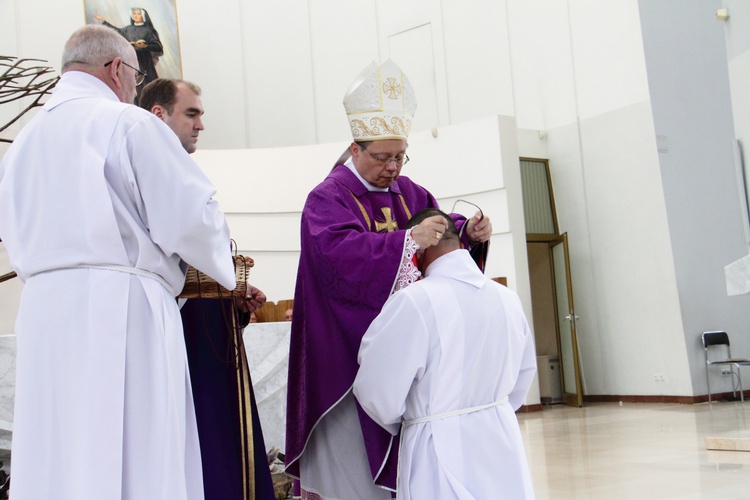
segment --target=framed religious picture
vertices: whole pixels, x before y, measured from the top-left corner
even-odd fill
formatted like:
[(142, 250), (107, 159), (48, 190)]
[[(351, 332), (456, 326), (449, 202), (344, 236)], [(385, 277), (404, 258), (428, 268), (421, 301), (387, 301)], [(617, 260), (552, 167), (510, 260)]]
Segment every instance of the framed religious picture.
[(139, 89), (157, 78), (182, 78), (182, 73), (176, 7), (175, 0), (141, 0), (136, 7), (132, 3), (119, 0), (84, 0), (86, 24), (101, 24), (117, 31), (131, 43), (136, 51), (140, 70), (146, 73), (146, 77)]

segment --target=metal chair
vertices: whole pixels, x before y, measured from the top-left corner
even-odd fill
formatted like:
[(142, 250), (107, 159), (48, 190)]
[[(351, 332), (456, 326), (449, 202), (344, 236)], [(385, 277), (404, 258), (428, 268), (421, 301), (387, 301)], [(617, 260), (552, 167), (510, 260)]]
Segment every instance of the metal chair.
[[(729, 366), (733, 377), (736, 372), (741, 399), (744, 403), (744, 396), (741, 379), (740, 366), (745, 366), (750, 365), (750, 360), (743, 358), (733, 358), (731, 354), (729, 337), (727, 333), (723, 331), (708, 331), (702, 333), (702, 340), (706, 364), (706, 375), (709, 403), (711, 403), (711, 391), (708, 370), (709, 366), (719, 365), (720, 366)], [(709, 359), (709, 348), (714, 351), (721, 346), (725, 346), (725, 356), (720, 358)], [(733, 397), (736, 397), (735, 392), (735, 386), (732, 381), (732, 389)]]

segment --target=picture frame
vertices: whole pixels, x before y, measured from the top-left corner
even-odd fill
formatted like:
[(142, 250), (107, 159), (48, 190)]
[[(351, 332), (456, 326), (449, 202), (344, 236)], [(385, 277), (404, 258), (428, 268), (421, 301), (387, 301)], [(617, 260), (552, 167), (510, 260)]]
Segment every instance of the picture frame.
[[(145, 84), (156, 78), (165, 78), (182, 79), (182, 70), (177, 13), (176, 0), (142, 0), (136, 4), (115, 0), (84, 0), (84, 12), (86, 24), (92, 24), (107, 25), (116, 29), (127, 38), (133, 38), (131, 24), (131, 8), (145, 10), (146, 16), (155, 30), (162, 46), (162, 55), (152, 54), (153, 68), (144, 68), (140, 56), (138, 61), (142, 71), (156, 74), (147, 76)], [(135, 43), (133, 39), (128, 41)]]

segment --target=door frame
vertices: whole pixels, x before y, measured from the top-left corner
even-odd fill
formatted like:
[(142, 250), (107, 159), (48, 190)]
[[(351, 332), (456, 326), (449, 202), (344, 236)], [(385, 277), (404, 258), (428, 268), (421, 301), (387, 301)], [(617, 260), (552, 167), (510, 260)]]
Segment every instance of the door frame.
[[(563, 404), (570, 406), (579, 407), (583, 406), (583, 398), (582, 377), (580, 365), (580, 356), (577, 337), (576, 321), (578, 317), (575, 310), (573, 289), (570, 266), (567, 232), (549, 240), (550, 262), (553, 280), (564, 275), (565, 284), (553, 283), (556, 292), (554, 304), (556, 321), (561, 383)], [(554, 250), (558, 245), (562, 245), (562, 262), (556, 262)], [(561, 305), (559, 298), (561, 293), (565, 293), (565, 300), (567, 304), (567, 310), (560, 310)], [(556, 264), (564, 265), (564, 273), (556, 272)], [(563, 342), (564, 336), (570, 334), (570, 342)], [(566, 378), (571, 376), (572, 367), (572, 383), (566, 383)], [(572, 352), (563, 352), (568, 350)]]

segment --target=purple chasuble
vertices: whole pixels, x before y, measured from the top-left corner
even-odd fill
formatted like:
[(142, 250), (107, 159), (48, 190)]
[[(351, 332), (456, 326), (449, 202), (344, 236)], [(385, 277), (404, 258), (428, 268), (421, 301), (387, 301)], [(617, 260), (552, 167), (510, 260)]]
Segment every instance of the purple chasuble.
[[(287, 473), (299, 477), (299, 458), (315, 425), (351, 388), (358, 368), (357, 356), (362, 336), (391, 293), (402, 262), (407, 221), (421, 209), (439, 207), (430, 192), (403, 176), (398, 177), (388, 192), (370, 192), (346, 166), (338, 165), (308, 196), (301, 218), (301, 253), (295, 292), (289, 363), (286, 440)], [(372, 475), (379, 485), (396, 489), (397, 440), (368, 417), (358, 405), (359, 416)], [(460, 217), (456, 222), (460, 229), (466, 218)]]

